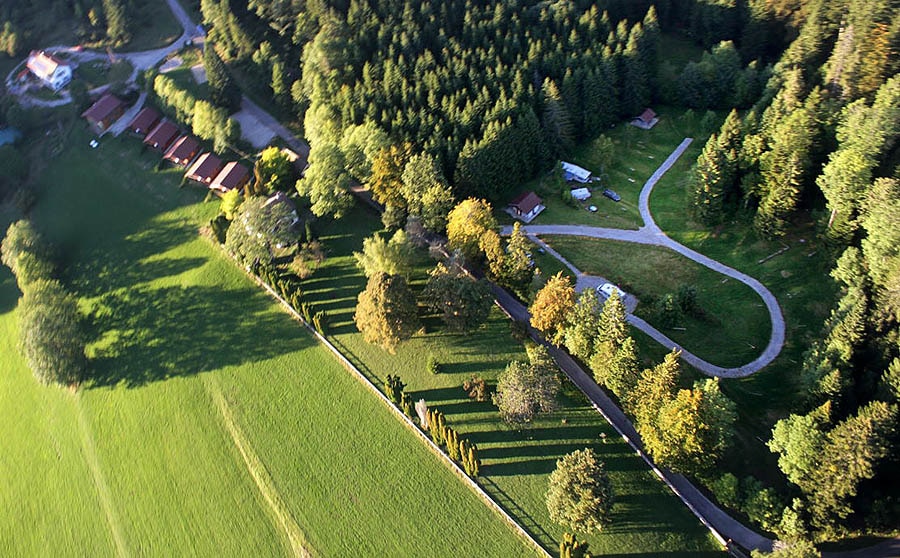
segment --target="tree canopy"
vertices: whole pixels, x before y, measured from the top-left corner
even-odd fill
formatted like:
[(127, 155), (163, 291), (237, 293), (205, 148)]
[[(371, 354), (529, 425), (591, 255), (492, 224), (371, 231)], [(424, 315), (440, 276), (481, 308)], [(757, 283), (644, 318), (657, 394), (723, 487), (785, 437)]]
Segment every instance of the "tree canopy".
[(520, 424), (530, 422), (537, 413), (554, 411), (557, 407), (557, 394), (560, 388), (560, 384), (557, 374), (557, 367), (544, 346), (528, 346), (529, 362), (512, 361), (501, 374), (498, 379), (497, 391), (493, 396), (493, 402), (499, 409), (501, 417), (507, 422)]
[(366, 288), (359, 296), (354, 318), (355, 323), (367, 342), (379, 345), (389, 352), (393, 352), (400, 342), (411, 337), (420, 328), (415, 298), (403, 277), (376, 271), (369, 279)]
[(614, 491), (603, 463), (591, 448), (571, 452), (557, 462), (556, 469), (551, 473), (546, 498), (546, 503), (551, 520), (575, 531), (585, 532), (600, 531), (611, 522), (612, 511), (615, 498)]

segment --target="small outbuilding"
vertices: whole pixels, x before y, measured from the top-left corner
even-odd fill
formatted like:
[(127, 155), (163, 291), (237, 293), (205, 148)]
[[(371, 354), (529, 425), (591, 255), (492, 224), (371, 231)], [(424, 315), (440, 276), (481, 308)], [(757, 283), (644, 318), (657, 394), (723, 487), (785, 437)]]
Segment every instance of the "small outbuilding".
[(160, 121), (160, 116), (158, 112), (152, 108), (148, 107), (144, 107), (135, 117), (128, 126), (128, 130), (137, 135), (144, 136)]
[(180, 132), (178, 128), (173, 122), (164, 119), (160, 122), (148, 133), (143, 142), (146, 145), (158, 151), (165, 152), (178, 136)]
[(185, 167), (192, 161), (199, 151), (200, 147), (198, 141), (186, 134), (174, 142), (165, 153), (163, 157), (165, 160), (177, 165)]
[(185, 176), (186, 178), (200, 183), (205, 186), (209, 186), (223, 168), (223, 163), (218, 157), (211, 153), (204, 153), (197, 158), (189, 168)]
[(587, 188), (577, 188), (571, 190), (571, 194), (573, 198), (579, 201), (584, 201), (591, 197), (591, 191)]
[(108, 93), (104, 95), (82, 114), (89, 124), (97, 133), (101, 134), (107, 130), (111, 125), (123, 115), (125, 109), (125, 105), (123, 101), (114, 95)]
[(647, 108), (642, 114), (632, 119), (631, 124), (642, 129), (648, 130), (655, 126), (658, 123), (659, 119), (658, 115), (651, 109)]
[(221, 171), (210, 184), (209, 187), (224, 193), (234, 189), (242, 189), (249, 181), (250, 173), (247, 167), (237, 162), (230, 162), (225, 165)]
[(568, 162), (562, 161), (561, 163), (564, 179), (568, 182), (590, 183), (591, 179), (591, 171)]
[(28, 70), (33, 74), (46, 86), (54, 91), (58, 91), (64, 87), (71, 81), (73, 73), (72, 66), (56, 57), (42, 50), (31, 52), (26, 64)]
[(511, 201), (505, 211), (513, 217), (529, 224), (536, 216), (542, 212), (545, 208), (542, 204), (542, 199), (533, 192), (529, 191), (520, 195)]

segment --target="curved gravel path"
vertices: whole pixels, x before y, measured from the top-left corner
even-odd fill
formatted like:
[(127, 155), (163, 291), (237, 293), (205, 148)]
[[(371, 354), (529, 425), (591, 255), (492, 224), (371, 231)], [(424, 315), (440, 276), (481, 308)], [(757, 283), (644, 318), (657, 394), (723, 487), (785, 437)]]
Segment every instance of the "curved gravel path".
[[(577, 274), (580, 288), (589, 288), (606, 281), (602, 278), (585, 274), (536, 237), (540, 235), (571, 235), (665, 247), (721, 274), (747, 285), (761, 297), (769, 313), (772, 326), (769, 342), (759, 357), (751, 362), (738, 367), (726, 368), (709, 363), (687, 350), (645, 321), (633, 314), (635, 304), (629, 295), (625, 297), (629, 322), (668, 349), (675, 348), (680, 349), (682, 358), (691, 365), (709, 376), (732, 378), (746, 377), (760, 370), (772, 362), (779, 354), (784, 344), (785, 330), (784, 318), (776, 298), (761, 282), (745, 274), (684, 246), (668, 237), (655, 222), (650, 211), (649, 200), (654, 186), (679, 158), (693, 141), (686, 137), (645, 183), (639, 196), (639, 209), (644, 225), (637, 230), (629, 230), (573, 225), (527, 225), (522, 230)], [(508, 235), (512, 227), (504, 227), (503, 233)]]

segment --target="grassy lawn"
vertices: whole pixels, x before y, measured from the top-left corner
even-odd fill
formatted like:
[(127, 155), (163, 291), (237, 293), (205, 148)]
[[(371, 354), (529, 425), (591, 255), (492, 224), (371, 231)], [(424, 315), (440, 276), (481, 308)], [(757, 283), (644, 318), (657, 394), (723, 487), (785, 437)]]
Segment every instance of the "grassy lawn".
[(200, 50), (192, 47), (180, 51), (175, 55), (181, 58), (183, 62), (180, 66), (163, 74), (172, 79), (181, 89), (189, 91), (197, 100), (209, 100), (210, 93), (208, 83), (198, 84), (191, 71), (191, 67), (202, 63), (202, 54)]
[[(703, 115), (679, 108), (662, 106), (655, 109), (660, 114), (660, 122), (650, 130), (644, 130), (622, 123), (605, 133), (613, 141), (614, 149), (609, 167), (604, 176), (602, 161), (594, 142), (588, 142), (576, 148), (569, 160), (603, 177), (602, 181), (591, 185), (593, 196), (576, 209), (565, 204), (559, 195), (560, 181), (553, 173), (539, 177), (523, 186), (520, 191), (534, 190), (543, 198), (546, 209), (532, 222), (537, 225), (558, 224), (576, 224), (612, 228), (637, 229), (643, 224), (639, 214), (638, 203), (640, 191), (646, 181), (685, 137), (703, 138), (711, 131), (702, 129)], [(621, 195), (621, 201), (617, 203), (601, 195), (604, 188), (609, 188)], [(498, 218), (504, 223), (512, 223), (511, 217), (498, 211)], [(599, 210), (595, 213), (585, 210), (588, 205), (595, 205)], [(689, 157), (687, 152), (682, 158)]]
[[(522, 524), (550, 549), (555, 548), (564, 530), (550, 522), (544, 501), (548, 477), (559, 457), (589, 445), (603, 455), (619, 497), (612, 525), (601, 535), (588, 536), (592, 552), (618, 554), (622, 552), (692, 556), (719, 555), (717, 547), (703, 527), (651, 472), (570, 384), (562, 400), (562, 410), (534, 422), (530, 427), (518, 431), (503, 424), (493, 404), (469, 400), (460, 385), (474, 373), (492, 383), (510, 360), (525, 358), (522, 346), (511, 337), (508, 319), (495, 309), (485, 327), (466, 335), (446, 333), (438, 319), (425, 317), (426, 332), (399, 346), (395, 356), (364, 342), (352, 321), (357, 296), (366, 282), (354, 264), (351, 251), (360, 249), (363, 237), (382, 226), (376, 216), (358, 207), (344, 221), (319, 223), (316, 229), (328, 249), (328, 258), (316, 275), (306, 281), (305, 294), (317, 309), (328, 310), (331, 324), (330, 339), (376, 382), (389, 373), (400, 375), (415, 401), (421, 398), (445, 412), (449, 424), (478, 444), (484, 465), (480, 483)], [(439, 374), (429, 374), (424, 367), (430, 354), (441, 364)], [(423, 265), (412, 278), (414, 288), (422, 285), (425, 269)]]
[(66, 258), (66, 280), (90, 315), (93, 382), (78, 392), (37, 385), (14, 348), (16, 287), (7, 271), (0, 272), (0, 419), (17, 426), (4, 441), (0, 472), (7, 481), (0, 503), (8, 512), (0, 522), (0, 545), (16, 555), (112, 554), (274, 555), (288, 552), (284, 518), (298, 526), (304, 543), (318, 555), (457, 555), (463, 539), (484, 556), (522, 556), (532, 551), (357, 381), (196, 230), (218, 207), (202, 202), (203, 192), (178, 188), (178, 171), (154, 172), (155, 158), (132, 139), (106, 140), (97, 151), (86, 147), (89, 135), (78, 122), (64, 150), (38, 180), (42, 195), (32, 219)]
[(75, 71), (76, 76), (84, 81), (88, 89), (92, 89), (108, 83), (122, 82), (127, 80), (133, 70), (132, 65), (126, 60), (122, 59), (111, 65), (105, 60), (96, 60), (79, 65)]
[[(696, 286), (698, 303), (706, 314), (706, 320), (685, 316), (677, 329), (667, 328), (661, 329), (666, 335), (700, 357), (720, 366), (736, 366), (753, 361), (767, 344), (771, 330), (769, 316), (760, 298), (746, 285), (726, 277), (665, 248), (606, 240), (568, 236), (544, 236), (544, 240), (581, 270), (590, 274), (603, 276), (639, 299), (650, 299), (676, 293), (682, 285)], [(653, 305), (643, 302), (638, 305), (636, 314), (654, 324)]]
[(183, 30), (175, 18), (166, 2), (144, 1), (135, 3), (134, 16), (130, 22), (132, 37), (128, 43), (116, 50), (128, 52), (148, 50), (167, 46), (180, 37)]

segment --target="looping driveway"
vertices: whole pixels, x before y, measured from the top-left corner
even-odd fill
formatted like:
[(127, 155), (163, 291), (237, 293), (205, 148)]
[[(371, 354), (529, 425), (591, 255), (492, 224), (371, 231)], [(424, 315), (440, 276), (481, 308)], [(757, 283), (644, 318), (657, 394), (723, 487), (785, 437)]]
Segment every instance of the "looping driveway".
[[(772, 362), (779, 354), (784, 344), (785, 326), (782, 312), (775, 296), (759, 281), (749, 276), (678, 243), (667, 236), (655, 222), (649, 208), (649, 200), (654, 186), (678, 159), (692, 142), (692, 138), (685, 138), (645, 183), (640, 193), (639, 208), (644, 225), (637, 230), (627, 230), (575, 225), (529, 225), (522, 228), (527, 234), (577, 275), (579, 289), (592, 288), (606, 280), (602, 278), (584, 274), (559, 254), (538, 239), (538, 235), (570, 235), (628, 242), (665, 247), (723, 275), (741, 282), (753, 289), (764, 302), (769, 314), (772, 326), (769, 342), (759, 357), (751, 362), (735, 368), (725, 368), (708, 362), (686, 350), (647, 322), (633, 314), (635, 303), (630, 294), (625, 297), (629, 323), (645, 333), (668, 349), (676, 348), (680, 350), (682, 359), (707, 375), (726, 378), (736, 378), (745, 377), (757, 372)], [(512, 227), (504, 227), (503, 234), (509, 234)]]

